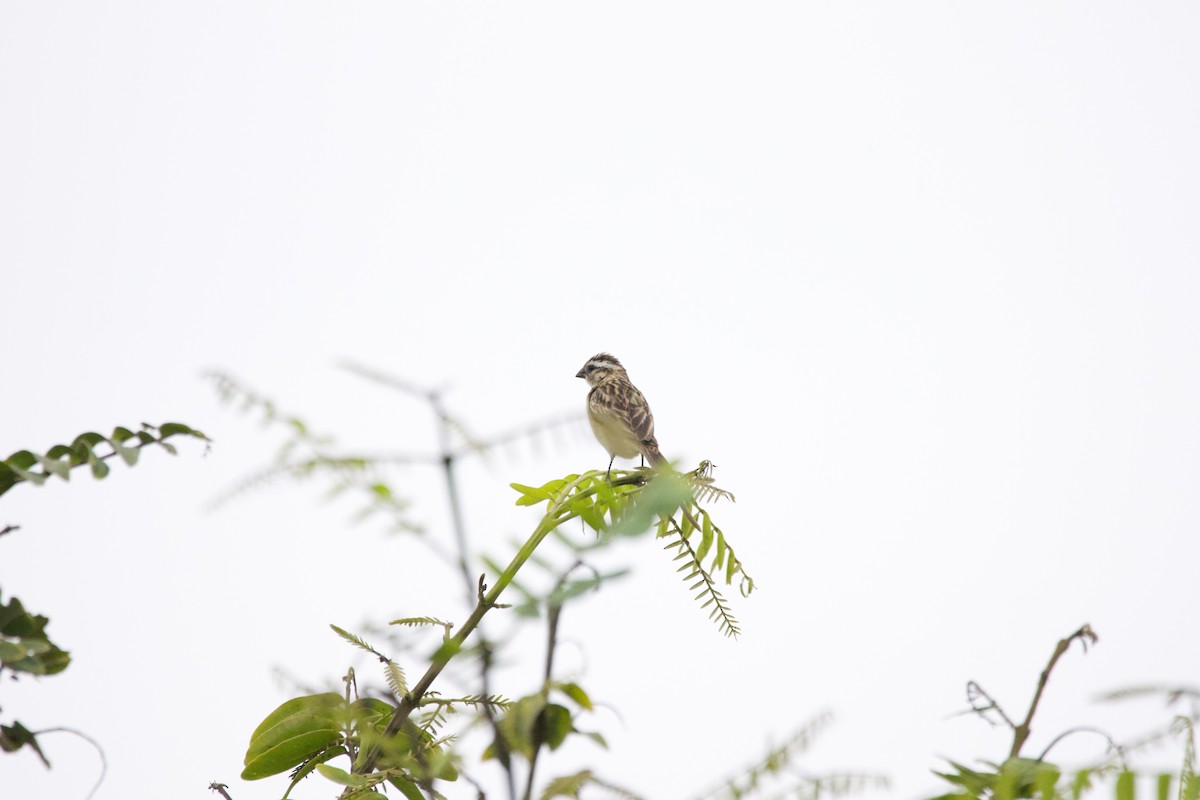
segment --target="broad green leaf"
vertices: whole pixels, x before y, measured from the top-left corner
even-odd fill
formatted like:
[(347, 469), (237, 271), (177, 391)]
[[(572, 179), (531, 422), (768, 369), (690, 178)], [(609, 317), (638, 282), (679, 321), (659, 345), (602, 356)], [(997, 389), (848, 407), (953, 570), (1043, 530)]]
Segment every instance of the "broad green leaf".
[(540, 732), (544, 741), (548, 744), (551, 750), (556, 750), (562, 743), (568, 734), (574, 730), (570, 710), (558, 704), (548, 704), (542, 711), (539, 721)]
[(33, 453), (27, 450), (23, 450), (13, 453), (3, 462), (15, 471), (28, 470), (38, 463), (38, 457)]
[(243, 779), (252, 780), (280, 773), (300, 764), (309, 757), (336, 742), (340, 736), (339, 711), (344, 705), (342, 698), (333, 692), (294, 698), (287, 701), (274, 710), (254, 731), (244, 760), (245, 768), (242, 774)]
[[(538, 724), (542, 710), (546, 704), (545, 699), (539, 693), (522, 698), (511, 705), (503, 717), (498, 721), (497, 730), (504, 739), (508, 751), (528, 758), (532, 755), (535, 726)], [(494, 744), (488, 750), (494, 755)]]
[(287, 739), (282, 739), (253, 758), (247, 757), (246, 765), (241, 775), (243, 780), (256, 780), (281, 773), (301, 764), (309, 758), (336, 743), (340, 734), (335, 730), (324, 729), (315, 726), (310, 730)]

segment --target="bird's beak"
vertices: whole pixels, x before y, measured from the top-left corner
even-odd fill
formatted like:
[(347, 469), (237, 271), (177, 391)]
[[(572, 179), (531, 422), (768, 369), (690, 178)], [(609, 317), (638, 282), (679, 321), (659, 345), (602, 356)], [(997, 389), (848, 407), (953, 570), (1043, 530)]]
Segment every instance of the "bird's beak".
[(581, 369), (576, 375), (575, 377), (580, 378), (584, 378), (585, 374), (583, 369)]

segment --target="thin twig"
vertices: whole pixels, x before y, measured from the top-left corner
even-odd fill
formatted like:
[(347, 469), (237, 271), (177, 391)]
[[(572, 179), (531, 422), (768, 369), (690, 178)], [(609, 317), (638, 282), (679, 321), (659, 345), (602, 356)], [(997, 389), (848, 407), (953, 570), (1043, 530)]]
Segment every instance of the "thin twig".
[[(962, 714), (976, 713), (994, 726), (996, 724), (985, 715), (990, 711), (996, 711), (1011, 730), (1016, 730), (1017, 726), (1007, 715), (997, 701), (993, 698), (976, 681), (969, 681), (967, 685), (968, 700), (973, 706)], [(988, 705), (980, 707), (974, 704), (979, 697), (986, 698)]]
[(107, 760), (102, 746), (94, 739), (78, 730), (67, 727), (55, 727), (37, 731), (31, 732), (35, 737), (47, 734), (60, 732), (73, 734), (83, 739), (95, 748), (99, 756), (101, 764), (101, 771), (94, 785), (87, 795), (85, 800), (90, 800), (96, 793), (105, 779), (107, 772)]
[(209, 785), (209, 789), (220, 794), (224, 800), (233, 800), (227, 791), (228, 786), (224, 784), (214, 782)]
[(0, 535), (3, 535), (19, 530), (21, 526), (13, 525), (7, 525), (0, 531)]
[(1059, 658), (1066, 652), (1072, 641), (1079, 639), (1086, 652), (1088, 644), (1098, 642), (1098, 638), (1089, 625), (1085, 624), (1075, 632), (1058, 642), (1052, 655), (1047, 665), (1040, 675), (1037, 687), (1024, 721), (1018, 725), (1014, 727), (1014, 737), (1012, 746), (1010, 750), (1009, 759), (1018, 757), (1031, 732), (1031, 723), (1050, 675)]
[[(571, 572), (585, 563), (578, 559), (561, 575), (550, 595), (547, 612), (548, 622), (548, 639), (544, 670), (543, 692), (548, 693), (552, 678), (554, 656), (557, 645), (557, 636), (562, 607), (562, 601), (559, 597)], [(535, 741), (528, 769), (524, 800), (531, 800), (538, 757), (541, 751), (542, 741)]]
[(1043, 750), (1037, 758), (1037, 761), (1044, 761), (1052, 749), (1061, 741), (1071, 735), (1078, 733), (1092, 733), (1100, 736), (1105, 739), (1109, 748), (1123, 758), (1123, 754), (1122, 749), (1107, 732), (1099, 728), (1090, 726), (1081, 726), (1066, 730), (1054, 738)]

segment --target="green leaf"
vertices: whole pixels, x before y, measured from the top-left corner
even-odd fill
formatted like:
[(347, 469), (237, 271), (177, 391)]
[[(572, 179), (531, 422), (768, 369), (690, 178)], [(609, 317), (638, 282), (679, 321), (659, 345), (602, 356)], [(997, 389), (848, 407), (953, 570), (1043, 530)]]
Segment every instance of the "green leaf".
[(52, 474), (57, 476), (64, 480), (68, 480), (71, 464), (69, 460), (64, 461), (48, 455), (40, 458), (39, 459), (44, 471), (47, 475)]
[(707, 514), (703, 514), (702, 531), (702, 535), (700, 544), (696, 551), (696, 561), (701, 562), (706, 556), (712, 546), (714, 540), (713, 527), (710, 519)]
[(649, 482), (620, 522), (609, 529), (612, 534), (618, 536), (639, 534), (647, 530), (654, 520), (664, 517), (669, 517), (686, 504), (690, 504), (692, 496), (689, 485), (680, 477), (669, 473), (661, 473)]
[(332, 748), (328, 748), (309, 758), (293, 772), (289, 785), (283, 796), (282, 800), (287, 800), (292, 790), (320, 764), (342, 755), (348, 754), (347, 749), (342, 744)]
[(353, 774), (345, 770), (322, 763), (316, 766), (316, 771), (326, 778), (340, 785), (355, 788), (364, 788), (369, 787), (379, 782), (379, 778), (363, 774)]
[(245, 780), (254, 780), (283, 772), (302, 763), (313, 755), (327, 748), (340, 738), (339, 712), (344, 706), (344, 700), (334, 692), (294, 698), (286, 701), (265, 718), (252, 735), (244, 761), (245, 767), (241, 777)]
[(1079, 800), (1085, 791), (1091, 787), (1091, 771), (1086, 769), (1078, 771), (1072, 784), (1072, 800)]
[[(1156, 784), (1157, 793), (1156, 796), (1157, 800), (1169, 800), (1172, 778), (1172, 774), (1164, 773), (1158, 776)], [(1051, 798), (1047, 800), (1053, 800)]]
[(541, 796), (541, 800), (551, 800), (556, 797), (579, 798), (582, 788), (594, 780), (591, 770), (585, 770), (578, 773), (553, 779), (547, 784)]
[(272, 776), (286, 771), (302, 763), (337, 742), (340, 736), (337, 731), (315, 727), (310, 730), (282, 740), (256, 757), (247, 759), (241, 778), (248, 781)]
[(1117, 800), (1134, 800), (1134, 773), (1130, 771), (1126, 770), (1120, 773), (1117, 779), (1116, 786), (1116, 796)]
[(398, 777), (392, 777), (388, 782), (398, 789), (407, 800), (426, 800), (425, 796), (417, 785), (406, 779)]
[[(503, 738), (508, 752), (519, 754), (528, 759), (532, 756), (534, 744), (534, 734), (541, 718), (541, 713), (546, 704), (545, 699), (539, 693), (522, 698), (510, 706), (507, 712), (497, 723), (497, 731)], [(495, 744), (488, 749), (494, 756)]]
[(602, 734), (598, 732), (589, 732), (579, 732), (583, 735), (594, 740), (596, 742), (603, 748), (608, 749), (606, 740)]
[(50, 763), (42, 751), (37, 741), (34, 733), (30, 731), (18, 721), (14, 721), (12, 725), (6, 726), (0, 726), (0, 752), (14, 752), (25, 746), (30, 747), (37, 755), (46, 768), (50, 768)]
[(162, 440), (172, 436), (183, 435), (199, 439), (205, 441), (211, 441), (206, 435), (199, 431), (184, 424), (180, 423), (169, 422), (159, 426), (159, 435)]
[(548, 492), (541, 488), (531, 487), (516, 483), (510, 483), (511, 487), (521, 494), (515, 504), (519, 506), (531, 506), (552, 499), (552, 495)]
[(1056, 800), (1057, 795), (1056, 790), (1056, 786), (1061, 773), (1055, 769), (1041, 769), (1037, 771), (1034, 779), (1037, 791), (1042, 800)]
[(593, 706), (592, 702), (586, 692), (577, 683), (559, 683), (558, 688), (581, 707), (588, 710), (592, 710)]
[(574, 729), (570, 712), (567, 708), (557, 704), (549, 704), (542, 710), (538, 725), (542, 740), (546, 742), (551, 750), (556, 750)]

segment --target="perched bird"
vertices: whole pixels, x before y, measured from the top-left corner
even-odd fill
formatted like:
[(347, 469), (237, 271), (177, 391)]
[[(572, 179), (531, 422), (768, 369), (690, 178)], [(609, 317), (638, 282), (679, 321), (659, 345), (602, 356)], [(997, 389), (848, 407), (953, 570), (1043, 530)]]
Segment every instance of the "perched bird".
[(630, 458), (640, 455), (654, 466), (666, 460), (660, 451), (654, 432), (654, 418), (645, 397), (631, 382), (625, 369), (615, 357), (606, 353), (599, 353), (587, 361), (576, 377), (585, 379), (591, 387), (587, 401), (588, 419), (598, 441), (610, 454), (609, 472), (615, 457)]

